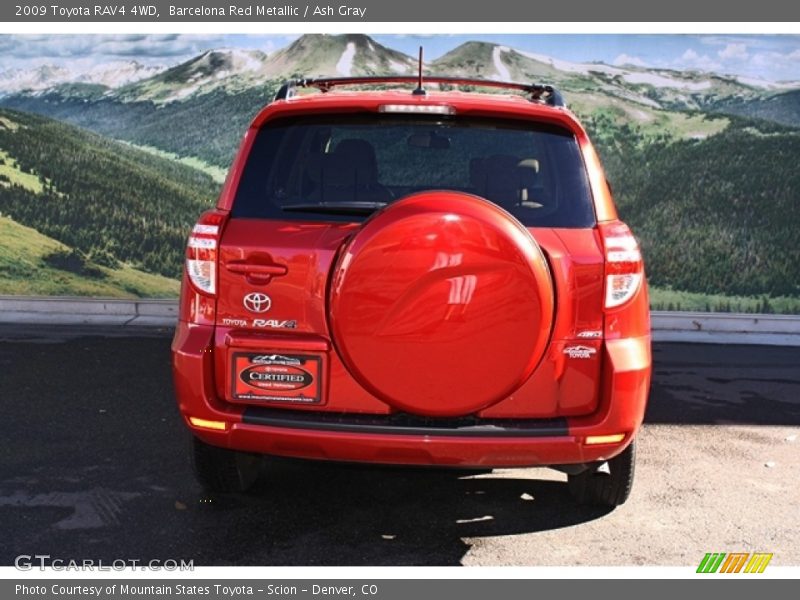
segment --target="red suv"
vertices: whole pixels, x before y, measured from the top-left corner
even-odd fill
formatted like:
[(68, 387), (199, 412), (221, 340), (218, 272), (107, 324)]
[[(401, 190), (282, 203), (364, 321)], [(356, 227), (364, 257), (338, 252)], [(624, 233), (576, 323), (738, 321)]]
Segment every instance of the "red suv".
[[(215, 209), (202, 214), (189, 237), (177, 328), (171, 349), (178, 406), (194, 436), (194, 461), (199, 480), (209, 491), (243, 491), (255, 481), (263, 455), (374, 463), (460, 467), (552, 467), (568, 474), (569, 487), (579, 502), (615, 506), (628, 499), (634, 470), (634, 437), (644, 417), (651, 369), (648, 299), (641, 255), (635, 238), (618, 217), (601, 165), (582, 127), (551, 86), (428, 77), (440, 90), (425, 92), (421, 78), (393, 77), (302, 80), (284, 86), (248, 129)], [(497, 94), (453, 91), (464, 84), (474, 88), (499, 87), (514, 93)], [(315, 88), (323, 93), (296, 94), (297, 88)]]

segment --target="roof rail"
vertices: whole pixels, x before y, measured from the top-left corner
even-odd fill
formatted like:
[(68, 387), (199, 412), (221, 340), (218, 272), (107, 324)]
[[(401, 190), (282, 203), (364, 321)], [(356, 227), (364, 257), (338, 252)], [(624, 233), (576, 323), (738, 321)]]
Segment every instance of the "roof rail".
[[(418, 86), (419, 81), (418, 77), (408, 76), (366, 76), (362, 77), (324, 78), (303, 78), (287, 82), (283, 84), (273, 100), (285, 100), (295, 96), (297, 88), (316, 88), (325, 93), (338, 86), (379, 85), (398, 83)], [(551, 85), (537, 84), (529, 84), (472, 78), (457, 77), (425, 76), (424, 81), (428, 83), (436, 83), (450, 85), (467, 85), (515, 90), (524, 92), (529, 95), (529, 100), (543, 103), (556, 107), (566, 107), (563, 97), (559, 91)]]

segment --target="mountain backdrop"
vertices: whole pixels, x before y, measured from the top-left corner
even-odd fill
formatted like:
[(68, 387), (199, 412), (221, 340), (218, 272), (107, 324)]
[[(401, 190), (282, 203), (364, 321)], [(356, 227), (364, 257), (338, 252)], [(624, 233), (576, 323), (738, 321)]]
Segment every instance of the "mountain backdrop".
[[(302, 76), (415, 74), (416, 59), (382, 45), (365, 35), (306, 35), (269, 54), (257, 50), (213, 49), (171, 67), (145, 67), (135, 61), (97, 66), (82, 73), (47, 65), (32, 71), (0, 71), (0, 157), (0, 210), (12, 220), (61, 243), (104, 270), (120, 265), (157, 277), (175, 278), (179, 270), (184, 236), (200, 208), (212, 204), (222, 175), (229, 165), (248, 122), (286, 79)], [(466, 42), (423, 66), (428, 74), (553, 83), (562, 90), (570, 108), (584, 121), (602, 157), (622, 215), (640, 236), (657, 307), (800, 311), (800, 252), (793, 240), (798, 229), (800, 184), (796, 163), (800, 155), (800, 83), (779, 83), (713, 73), (574, 62), (485, 42)], [(84, 168), (99, 155), (108, 161), (92, 170), (91, 182), (84, 181)], [(50, 262), (38, 262), (39, 268), (54, 268)], [(120, 183), (137, 181), (133, 189)], [(130, 294), (149, 293), (128, 288)]]

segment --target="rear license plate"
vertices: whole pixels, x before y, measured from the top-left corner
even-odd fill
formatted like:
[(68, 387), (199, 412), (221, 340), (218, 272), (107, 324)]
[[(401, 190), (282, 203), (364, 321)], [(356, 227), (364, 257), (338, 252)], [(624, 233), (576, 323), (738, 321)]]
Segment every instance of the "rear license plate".
[(320, 357), (311, 355), (234, 352), (232, 356), (232, 395), (235, 400), (251, 400), (274, 402), (286, 402), (308, 404), (316, 404), (321, 402), (321, 390), (322, 366)]

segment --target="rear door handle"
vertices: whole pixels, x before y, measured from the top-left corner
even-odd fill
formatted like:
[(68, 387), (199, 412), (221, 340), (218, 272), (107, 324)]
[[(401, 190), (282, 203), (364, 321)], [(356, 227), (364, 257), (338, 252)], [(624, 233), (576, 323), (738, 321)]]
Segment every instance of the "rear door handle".
[(231, 262), (226, 265), (227, 270), (233, 273), (244, 275), (250, 283), (257, 284), (264, 284), (269, 283), (273, 277), (279, 277), (285, 275), (288, 271), (287, 266), (276, 264), (258, 264), (242, 262)]

